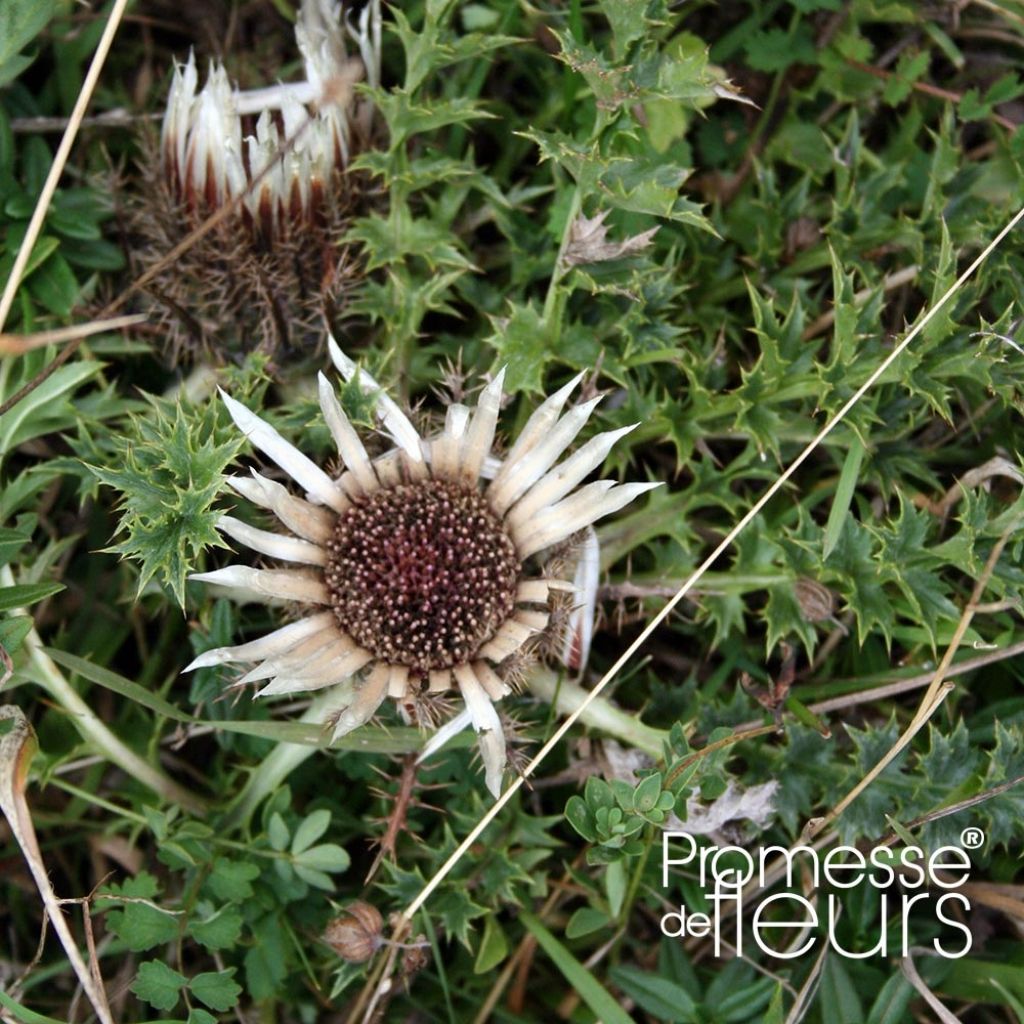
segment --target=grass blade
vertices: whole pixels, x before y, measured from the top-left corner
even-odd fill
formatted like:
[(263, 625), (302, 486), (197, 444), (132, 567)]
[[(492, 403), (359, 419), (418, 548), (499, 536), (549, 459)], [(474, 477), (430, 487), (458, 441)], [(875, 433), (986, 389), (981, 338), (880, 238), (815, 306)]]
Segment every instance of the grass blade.
[(604, 1024), (636, 1024), (633, 1020), (587, 968), (532, 914), (522, 913), (519, 918), (572, 987)]
[(840, 475), (836, 491), (825, 528), (822, 560), (826, 560), (837, 545), (845, 521), (848, 514), (865, 452), (864, 446), (860, 439), (855, 437), (847, 453)]

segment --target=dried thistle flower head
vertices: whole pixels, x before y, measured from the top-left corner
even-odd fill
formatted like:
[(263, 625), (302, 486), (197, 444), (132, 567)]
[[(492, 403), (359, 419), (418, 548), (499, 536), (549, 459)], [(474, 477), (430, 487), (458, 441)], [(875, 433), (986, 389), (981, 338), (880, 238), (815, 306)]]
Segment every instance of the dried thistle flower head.
[[(205, 652), (188, 669), (227, 663), (256, 663), (238, 682), (264, 681), (260, 696), (337, 687), (344, 709), (333, 723), (335, 740), (368, 721), (388, 696), (412, 713), (423, 694), (459, 690), (466, 706), (465, 716), (477, 732), (489, 790), (498, 795), (507, 752), (501, 722), (492, 702), (508, 694), (525, 650), (537, 645), (551, 627), (551, 594), (573, 588), (572, 580), (550, 572), (546, 553), (594, 521), (619, 509), (655, 485), (602, 480), (578, 487), (631, 427), (600, 433), (556, 465), (587, 421), (599, 398), (561, 413), (579, 377), (552, 395), (534, 412), (503, 460), (493, 455), (504, 370), (481, 393), (475, 409), (452, 403), (442, 431), (424, 439), (392, 400), (364, 373), (358, 377), (367, 392), (377, 392), (377, 411), (396, 447), (372, 460), (322, 373), (319, 380), (320, 406), (345, 468), (338, 478), (328, 475), (239, 402), (223, 395), (234, 421), (252, 443), (300, 484), (307, 496), (301, 499), (260, 474), (228, 481), (241, 495), (274, 512), (289, 534), (267, 533), (225, 516), (219, 526), (229, 537), (264, 555), (305, 566), (296, 570), (233, 566), (191, 577), (224, 587), (236, 598), (292, 602), (320, 609), (256, 641)], [(327, 348), (345, 379), (353, 379), (357, 368), (330, 339)]]
[[(224, 220), (157, 276), (150, 288), (165, 318), (173, 357), (196, 352), (214, 356), (255, 343), (271, 353), (281, 346), (298, 347), (325, 315), (332, 317), (350, 267), (337, 243), (346, 226), (356, 188), (346, 171), (353, 154), (366, 145), (371, 131), (369, 104), (356, 102), (352, 86), (361, 79), (380, 84), (380, 0), (371, 0), (361, 12), (358, 30), (347, 26), (338, 0), (303, 0), (294, 31), (305, 69), (305, 80), (247, 92), (234, 90), (223, 65), (212, 63), (201, 89), (194, 55), (174, 69), (158, 150), (148, 158), (146, 192), (133, 204), (132, 227), (144, 237), (147, 263), (158, 262), (193, 229), (226, 206), (232, 207)], [(354, 38), (359, 56), (346, 52), (345, 32)]]

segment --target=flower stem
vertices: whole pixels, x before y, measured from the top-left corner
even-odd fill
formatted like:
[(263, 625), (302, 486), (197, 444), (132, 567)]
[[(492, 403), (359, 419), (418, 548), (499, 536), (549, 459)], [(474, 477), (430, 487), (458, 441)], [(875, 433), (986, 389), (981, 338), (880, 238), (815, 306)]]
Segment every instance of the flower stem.
[[(275, 791), (296, 768), (321, 748), (308, 744), (281, 742), (276, 745), (251, 776), (229, 812), (225, 824), (226, 830), (247, 826), (255, 810), (266, 797)], [(351, 692), (347, 687), (339, 686), (330, 688), (314, 700), (298, 721), (306, 723), (322, 724), (332, 712), (347, 706), (351, 700)]]
[[(229, 812), (224, 824), (225, 831), (246, 827), (260, 803), (279, 788), (291, 773), (321, 748), (310, 744), (282, 742), (276, 745), (251, 776)], [(592, 727), (610, 734), (658, 759), (662, 756), (667, 732), (643, 724), (634, 716), (618, 709), (608, 700), (599, 697), (585, 710), (581, 720)], [(543, 699), (555, 705), (559, 713), (568, 714), (582, 703), (588, 694), (578, 683), (562, 678), (550, 670), (543, 669), (531, 678), (530, 689)], [(330, 715), (350, 702), (352, 694), (343, 687), (333, 687), (314, 700), (299, 721), (321, 725)]]
[[(204, 800), (169, 777), (161, 770), (141, 757), (114, 734), (86, 703), (45, 652), (41, 639), (33, 626), (25, 638), (24, 646), (29, 658), (21, 673), (41, 687), (66, 713), (83, 738), (102, 756), (170, 803), (178, 805), (195, 814), (203, 814), (207, 808)], [(0, 585), (13, 585), (14, 579), (9, 567), (5, 566), (0, 569)], [(21, 609), (15, 614), (25, 614)]]
[[(663, 757), (663, 746), (668, 738), (668, 732), (644, 724), (635, 716), (619, 709), (604, 697), (597, 697), (583, 711), (580, 720), (591, 727), (609, 734), (659, 760)], [(569, 715), (578, 709), (588, 697), (588, 692), (574, 680), (560, 676), (549, 669), (542, 669), (530, 677), (529, 690), (551, 704), (562, 714)]]
[(564, 264), (563, 258), (568, 245), (573, 226), (582, 206), (582, 194), (577, 186), (573, 191), (559, 248), (553, 268), (545, 300), (542, 317), (549, 336), (556, 341), (561, 331), (561, 316), (567, 296), (559, 286), (568, 269)]

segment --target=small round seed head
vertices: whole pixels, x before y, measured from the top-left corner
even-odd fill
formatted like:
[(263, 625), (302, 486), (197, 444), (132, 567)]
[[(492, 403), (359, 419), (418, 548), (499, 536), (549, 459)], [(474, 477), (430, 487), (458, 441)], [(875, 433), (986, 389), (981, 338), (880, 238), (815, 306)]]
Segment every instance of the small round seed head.
[(362, 963), (370, 959), (383, 943), (383, 918), (375, 907), (364, 901), (356, 901), (350, 905), (345, 913), (329, 922), (322, 938), (343, 960), (354, 963)]
[(794, 594), (796, 598), (802, 615), (809, 622), (816, 622), (828, 619), (833, 615), (835, 598), (831, 590), (815, 580), (807, 577), (799, 577), (793, 584)]
[(520, 565), (512, 540), (477, 489), (434, 478), (379, 490), (341, 514), (330, 541), (324, 577), (340, 627), (379, 659), (408, 667), (412, 676), (423, 679), (430, 670), (450, 668), (468, 661), (512, 612)]

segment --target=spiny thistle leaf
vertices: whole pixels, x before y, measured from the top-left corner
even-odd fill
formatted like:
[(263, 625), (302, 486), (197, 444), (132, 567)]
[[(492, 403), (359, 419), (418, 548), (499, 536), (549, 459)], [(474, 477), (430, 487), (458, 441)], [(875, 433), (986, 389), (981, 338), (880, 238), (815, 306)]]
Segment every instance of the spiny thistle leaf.
[(185, 579), (207, 547), (226, 547), (215, 527), (223, 510), (214, 507), (225, 481), (225, 470), (244, 443), (243, 437), (217, 424), (220, 413), (217, 403), (210, 403), (200, 412), (151, 398), (152, 414), (147, 417), (131, 417), (126, 433), (115, 438), (114, 457), (109, 466), (89, 466), (100, 482), (121, 492), (119, 506), (123, 514), (117, 531), (125, 537), (107, 550), (136, 561), (139, 569), (138, 594), (153, 579), (170, 588), (179, 606), (184, 607)]

